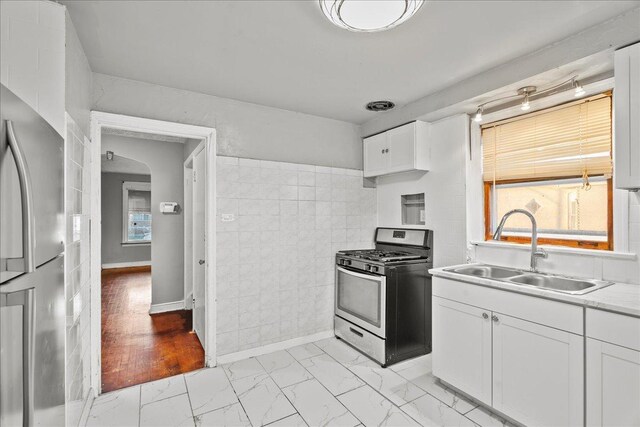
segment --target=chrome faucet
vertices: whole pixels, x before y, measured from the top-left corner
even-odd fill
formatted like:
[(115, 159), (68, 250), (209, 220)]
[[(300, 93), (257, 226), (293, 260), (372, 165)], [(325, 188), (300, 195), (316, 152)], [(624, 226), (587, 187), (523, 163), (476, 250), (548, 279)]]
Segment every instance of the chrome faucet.
[(531, 221), (532, 225), (531, 248), (531, 255), (530, 268), (532, 272), (536, 272), (537, 270), (536, 266), (537, 258), (547, 258), (548, 254), (545, 250), (537, 247), (537, 223), (534, 216), (529, 211), (522, 209), (513, 209), (505, 214), (502, 218), (493, 236), (493, 240), (500, 240), (506, 221), (510, 216), (516, 213), (520, 213), (526, 215)]

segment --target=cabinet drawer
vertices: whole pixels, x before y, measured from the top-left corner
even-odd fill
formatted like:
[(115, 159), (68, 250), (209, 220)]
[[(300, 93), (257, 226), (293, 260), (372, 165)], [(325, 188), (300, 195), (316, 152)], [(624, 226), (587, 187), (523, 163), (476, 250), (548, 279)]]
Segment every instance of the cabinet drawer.
[(433, 277), (433, 295), (471, 305), (559, 329), (580, 335), (584, 335), (583, 316), (583, 308), (578, 306), (493, 288), (437, 277)]
[(596, 339), (640, 351), (640, 318), (603, 311), (590, 308), (586, 310), (586, 333), (587, 337)]

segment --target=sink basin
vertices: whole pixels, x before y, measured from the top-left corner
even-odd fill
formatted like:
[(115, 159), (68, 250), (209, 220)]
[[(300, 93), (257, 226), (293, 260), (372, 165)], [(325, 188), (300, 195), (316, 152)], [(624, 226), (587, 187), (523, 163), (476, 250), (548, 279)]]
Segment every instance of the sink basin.
[(593, 288), (597, 287), (599, 283), (604, 284), (608, 282), (591, 281), (576, 279), (565, 278), (561, 277), (536, 274), (525, 274), (523, 275), (509, 278), (508, 281), (521, 284), (539, 287), (568, 293), (577, 294), (586, 293)]
[(613, 282), (608, 282), (596, 280), (573, 278), (540, 273), (530, 273), (515, 269), (488, 265), (468, 265), (459, 267), (451, 268), (444, 270), (446, 271), (463, 275), (486, 278), (508, 283), (514, 285), (528, 286), (551, 291), (578, 295), (587, 293), (613, 284)]
[(521, 271), (501, 267), (491, 266), (470, 266), (460, 267), (449, 270), (456, 273), (479, 277), (489, 278), (496, 279), (503, 279), (520, 275)]

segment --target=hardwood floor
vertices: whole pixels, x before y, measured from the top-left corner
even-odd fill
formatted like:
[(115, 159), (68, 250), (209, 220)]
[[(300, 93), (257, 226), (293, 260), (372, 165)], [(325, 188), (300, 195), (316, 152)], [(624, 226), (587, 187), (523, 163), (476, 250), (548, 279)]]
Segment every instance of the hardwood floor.
[(151, 272), (150, 267), (102, 270), (102, 391), (106, 392), (175, 375), (204, 367), (204, 351), (196, 335), (191, 330), (192, 320), (190, 311), (183, 310), (152, 315), (148, 313), (151, 301)]

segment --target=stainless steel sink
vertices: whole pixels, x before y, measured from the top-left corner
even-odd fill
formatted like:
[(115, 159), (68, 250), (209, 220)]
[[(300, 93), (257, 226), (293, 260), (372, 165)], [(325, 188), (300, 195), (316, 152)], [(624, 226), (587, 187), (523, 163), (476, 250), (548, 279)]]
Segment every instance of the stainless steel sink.
[[(572, 279), (560, 277), (534, 274), (525, 274), (525, 275), (513, 277), (509, 279), (510, 282), (519, 283), (564, 292), (576, 294), (584, 293), (598, 286), (598, 281), (591, 281), (576, 279)], [(600, 282), (604, 284), (608, 282)]]
[(498, 279), (502, 279), (520, 275), (522, 272), (518, 270), (500, 267), (492, 266), (478, 265), (476, 266), (470, 266), (460, 267), (449, 270), (456, 273), (479, 277)]
[(515, 269), (486, 265), (471, 265), (454, 268), (444, 270), (446, 271), (471, 276), (487, 278), (516, 285), (532, 287), (545, 290), (578, 295), (587, 293), (613, 284), (613, 282), (585, 279), (574, 278), (548, 274), (527, 272)]

